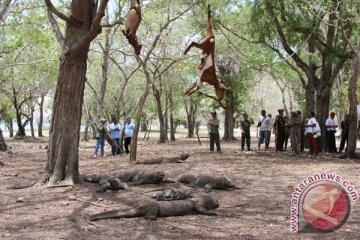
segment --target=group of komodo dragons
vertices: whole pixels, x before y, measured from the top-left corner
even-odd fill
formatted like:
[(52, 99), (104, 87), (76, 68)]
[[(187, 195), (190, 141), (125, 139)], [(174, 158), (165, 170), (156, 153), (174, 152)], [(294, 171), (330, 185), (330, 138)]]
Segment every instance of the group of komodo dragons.
[[(124, 218), (143, 217), (154, 220), (158, 217), (178, 216), (192, 214), (217, 215), (212, 209), (219, 207), (219, 201), (208, 195), (195, 197), (191, 192), (184, 188), (172, 188), (168, 187), (161, 190), (153, 190), (158, 192), (151, 197), (157, 201), (150, 201), (132, 208), (123, 210), (117, 210), (104, 212), (90, 216), (90, 221), (113, 218)], [(94, 183), (98, 183), (97, 192), (103, 192), (107, 190), (130, 190), (129, 186), (134, 185), (169, 183), (174, 183), (176, 182), (165, 178), (165, 173), (161, 171), (151, 172), (135, 171), (117, 173), (112, 175), (106, 175), (84, 176), (82, 181)], [(214, 189), (224, 190), (239, 189), (235, 184), (225, 177), (221, 177), (209, 175), (182, 175), (177, 181), (195, 188), (203, 188), (206, 192), (210, 192)]]

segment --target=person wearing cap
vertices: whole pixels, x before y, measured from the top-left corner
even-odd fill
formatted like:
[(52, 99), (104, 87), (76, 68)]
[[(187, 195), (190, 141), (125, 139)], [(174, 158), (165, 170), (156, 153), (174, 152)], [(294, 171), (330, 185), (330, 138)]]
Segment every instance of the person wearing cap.
[(109, 124), (108, 129), (110, 133), (113, 143), (111, 147), (113, 157), (114, 156), (120, 153), (120, 149), (117, 148), (117, 145), (120, 145), (121, 135), (121, 126), (116, 116), (113, 116), (112, 118), (112, 122), (113, 123)]
[(273, 129), (273, 133), (275, 134), (275, 143), (276, 151), (284, 151), (284, 145), (287, 132), (287, 121), (285, 117), (284, 116), (284, 109), (278, 109), (278, 113), (279, 113), (275, 118)]
[(302, 121), (301, 116), (299, 116), (297, 111), (294, 108), (291, 112), (291, 116), (288, 127), (290, 128), (290, 136), (292, 152), (290, 155), (293, 156), (298, 155), (299, 153), (300, 144), (301, 136)]
[[(341, 130), (342, 128), (341, 135), (341, 140), (339, 149), (339, 153), (340, 153), (344, 150), (345, 144), (346, 142), (346, 146), (349, 146), (348, 145), (349, 124), (349, 119), (350, 115), (346, 113), (345, 118), (341, 123)], [(347, 147), (345, 149), (345, 151), (347, 151)]]
[[(260, 147), (262, 143), (268, 139), (269, 129), (270, 127), (271, 129), (271, 123), (272, 125), (270, 118), (266, 115), (266, 111), (265, 110), (261, 110), (261, 115), (258, 120), (257, 127), (260, 128), (259, 135), (258, 147), (258, 151), (260, 151)], [(265, 150), (269, 149), (268, 148), (268, 144), (267, 146), (265, 142)]]
[(336, 142), (335, 136), (337, 125), (336, 126), (334, 121), (335, 113), (335, 112), (330, 112), (329, 116), (326, 121), (325, 124), (326, 130), (326, 134), (328, 146), (328, 152), (331, 153), (337, 153)]
[(93, 157), (97, 157), (98, 150), (100, 147), (100, 152), (102, 157), (106, 156), (105, 155), (104, 148), (105, 141), (104, 136), (106, 129), (105, 131), (105, 127), (106, 119), (102, 118), (99, 120), (99, 124), (95, 123), (95, 133), (96, 145), (93, 153)]
[(246, 139), (247, 151), (251, 151), (250, 146), (250, 128), (251, 126), (254, 122), (252, 118), (248, 119), (248, 114), (246, 113), (243, 114), (243, 118), (240, 122), (241, 134), (241, 150), (244, 151), (245, 141)]
[(220, 142), (219, 131), (220, 120), (217, 118), (217, 114), (216, 111), (212, 111), (214, 112), (211, 112), (211, 118), (210, 118), (208, 123), (209, 125), (210, 145), (210, 151), (213, 152), (214, 150), (214, 143), (216, 144), (217, 152), (221, 152)]

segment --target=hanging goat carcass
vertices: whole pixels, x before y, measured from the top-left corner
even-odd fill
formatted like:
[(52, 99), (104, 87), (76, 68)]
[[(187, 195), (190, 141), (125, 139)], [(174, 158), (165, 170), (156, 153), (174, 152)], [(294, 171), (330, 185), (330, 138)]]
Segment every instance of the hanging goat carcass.
[(136, 56), (137, 55), (139, 55), (141, 50), (142, 45), (140, 44), (139, 43), (136, 34), (136, 32), (140, 24), (141, 20), (141, 9), (139, 0), (131, 0), (130, 3), (130, 8), (127, 14), (125, 21), (125, 30), (122, 31), (128, 40), (129, 44), (131, 44), (134, 48)]
[(185, 55), (193, 46), (202, 50), (200, 60), (200, 64), (198, 64), (196, 69), (199, 76), (197, 78), (195, 82), (191, 84), (191, 86), (185, 89), (185, 94), (190, 95), (195, 92), (201, 87), (203, 82), (207, 83), (214, 86), (216, 93), (217, 98), (221, 101), (223, 99), (225, 90), (229, 90), (222, 84), (221, 84), (216, 75), (215, 58), (215, 38), (212, 31), (212, 19), (211, 15), (210, 4), (208, 10), (207, 34), (199, 43), (193, 42), (188, 46), (184, 52)]

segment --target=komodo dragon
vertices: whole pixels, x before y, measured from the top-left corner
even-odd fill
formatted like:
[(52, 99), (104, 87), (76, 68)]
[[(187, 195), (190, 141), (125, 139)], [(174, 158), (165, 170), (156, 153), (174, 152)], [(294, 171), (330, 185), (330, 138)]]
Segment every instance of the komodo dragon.
[(161, 171), (151, 172), (131, 171), (132, 172), (128, 172), (118, 173), (114, 175), (122, 181), (126, 182), (130, 182), (134, 185), (151, 184), (170, 183), (174, 183), (174, 181), (165, 178), (165, 173)]
[(112, 190), (122, 190), (122, 189), (126, 190), (130, 190), (126, 183), (120, 182), (122, 181), (118, 178), (109, 176), (110, 175), (95, 175), (93, 176), (87, 176), (83, 177), (83, 181), (88, 182), (94, 183), (98, 183), (99, 185), (96, 190), (98, 192), (105, 192), (107, 189)]
[(157, 217), (162, 217), (179, 216), (191, 214), (218, 215), (212, 211), (209, 211), (218, 207), (219, 207), (219, 202), (215, 199), (209, 196), (201, 196), (201, 197), (192, 199), (173, 201), (168, 201), (150, 202), (140, 205), (136, 207), (125, 210), (117, 210), (105, 212), (93, 215), (90, 216), (90, 220), (93, 221), (102, 219), (119, 218), (125, 218), (144, 217), (155, 221)]
[(213, 189), (227, 190), (230, 189), (239, 189), (236, 185), (231, 182), (228, 178), (224, 177), (220, 177), (208, 175), (197, 175), (199, 176), (191, 175), (182, 175), (178, 180), (179, 182), (188, 184), (192, 187), (196, 187), (205, 188), (205, 192), (209, 192)]
[(161, 158), (157, 159), (153, 159), (147, 160), (137, 161), (136, 164), (156, 164), (173, 163), (184, 163), (186, 159), (187, 159), (191, 156), (188, 154), (181, 154), (180, 156), (174, 157)]
[(156, 199), (156, 201), (169, 201), (178, 200), (182, 200), (190, 198), (193, 198), (193, 196), (189, 191), (185, 190), (170, 188), (164, 188), (163, 190), (153, 195), (152, 198)]

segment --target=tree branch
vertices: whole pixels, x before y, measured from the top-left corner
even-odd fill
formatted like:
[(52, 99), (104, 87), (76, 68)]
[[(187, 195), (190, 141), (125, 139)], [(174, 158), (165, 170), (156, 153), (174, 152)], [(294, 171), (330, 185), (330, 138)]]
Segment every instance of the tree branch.
[(57, 9), (55, 7), (52, 3), (51, 0), (45, 0), (45, 3), (47, 7), (48, 11), (50, 11), (60, 18), (61, 19), (65, 21), (69, 24), (78, 24), (79, 22), (72, 18), (62, 13)]
[(2, 22), (5, 14), (10, 5), (12, 0), (5, 0), (4, 5), (4, 6), (0, 11), (0, 22)]
[(97, 37), (97, 35), (101, 33), (101, 29), (102, 29), (100, 24), (102, 19), (105, 15), (105, 10), (107, 6), (109, 0), (102, 0), (94, 19), (91, 26), (90, 31), (86, 34), (84, 38), (82, 38), (78, 46), (74, 49), (73, 50), (75, 51), (86, 48), (90, 43), (91, 41)]
[(48, 17), (50, 23), (52, 27), (53, 31), (55, 34), (57, 41), (59, 44), (61, 49), (63, 49), (64, 43), (64, 37), (60, 30), (57, 22), (53, 16), (51, 11), (48, 10), (50, 9), (47, 9)]

